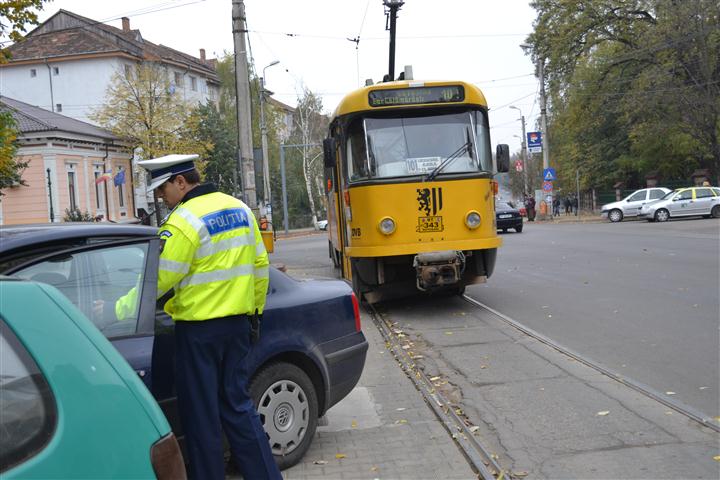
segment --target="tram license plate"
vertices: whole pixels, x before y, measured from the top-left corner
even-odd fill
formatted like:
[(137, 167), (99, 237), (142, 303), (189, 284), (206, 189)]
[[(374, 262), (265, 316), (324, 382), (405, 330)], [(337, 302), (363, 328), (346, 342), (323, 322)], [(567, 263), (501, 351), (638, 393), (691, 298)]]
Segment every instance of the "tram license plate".
[(444, 229), (441, 216), (429, 216), (427, 217), (418, 217), (418, 225), (416, 231), (420, 233), (431, 232), (442, 232)]
[(508, 218), (512, 218), (512, 215), (510, 214), (502, 214), (497, 217), (503, 219)]

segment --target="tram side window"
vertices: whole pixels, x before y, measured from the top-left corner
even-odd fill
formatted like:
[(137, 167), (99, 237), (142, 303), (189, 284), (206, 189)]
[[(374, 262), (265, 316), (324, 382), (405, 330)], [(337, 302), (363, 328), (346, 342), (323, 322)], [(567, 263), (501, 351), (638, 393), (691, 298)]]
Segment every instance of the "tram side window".
[(348, 174), (349, 182), (368, 179), (369, 175), (368, 161), (365, 142), (364, 129), (362, 120), (357, 120), (350, 125), (348, 131), (346, 152), (347, 156)]

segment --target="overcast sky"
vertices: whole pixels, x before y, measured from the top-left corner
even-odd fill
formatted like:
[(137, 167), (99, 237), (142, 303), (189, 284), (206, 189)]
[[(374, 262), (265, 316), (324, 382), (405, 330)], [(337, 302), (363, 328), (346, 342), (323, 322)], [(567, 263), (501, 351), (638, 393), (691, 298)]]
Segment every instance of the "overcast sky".
[[(510, 104), (519, 107), (526, 118), (528, 132), (533, 130), (539, 111), (536, 80), (532, 63), (519, 46), (531, 31), (535, 13), (529, 6), (529, 0), (406, 0), (398, 16), (397, 27), (396, 76), (407, 65), (412, 65), (416, 80), (461, 79), (482, 87), (489, 104), (492, 142), (511, 144), (511, 151), (519, 150), (521, 127), (517, 110), (509, 109)], [(278, 100), (294, 106), (303, 86), (321, 96), (326, 112), (331, 113), (344, 94), (363, 85), (368, 77), (378, 82), (388, 70), (388, 35), (382, 0), (245, 0), (251, 53), (258, 75), (262, 75), (262, 68), (277, 59), (281, 64), (266, 69), (266, 85)], [(139, 29), (145, 39), (197, 56), (204, 47), (209, 58), (233, 52), (231, 0), (125, 0), (118, 2), (87, 0), (54, 0), (46, 5), (40, 16), (41, 22), (62, 8), (121, 28), (120, 16), (129, 16), (132, 29)], [(359, 38), (359, 43), (347, 40)]]

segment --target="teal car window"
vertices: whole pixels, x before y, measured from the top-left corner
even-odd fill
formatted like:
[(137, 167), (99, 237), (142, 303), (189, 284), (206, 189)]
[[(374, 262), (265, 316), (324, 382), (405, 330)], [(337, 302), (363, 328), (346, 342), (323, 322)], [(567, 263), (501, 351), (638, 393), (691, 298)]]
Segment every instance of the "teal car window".
[[(46, 283), (54, 286), (72, 302), (109, 338), (131, 335), (136, 332), (138, 318), (140, 291), (143, 284), (148, 243), (104, 248), (59, 255), (17, 271), (14, 275), (24, 279)], [(120, 320), (116, 315), (115, 303), (136, 288), (136, 293), (130, 297), (135, 299), (130, 305), (131, 311)]]
[(52, 437), (55, 430), (57, 415), (54, 399), (50, 387), (31, 356), (4, 321), (0, 319), (0, 413), (0, 473), (31, 458), (43, 449)]

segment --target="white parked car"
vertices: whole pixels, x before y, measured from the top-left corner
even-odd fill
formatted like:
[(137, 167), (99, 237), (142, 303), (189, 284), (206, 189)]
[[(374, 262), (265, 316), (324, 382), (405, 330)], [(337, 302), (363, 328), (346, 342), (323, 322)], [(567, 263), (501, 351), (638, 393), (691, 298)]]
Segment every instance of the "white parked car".
[(663, 222), (676, 217), (699, 216), (720, 218), (720, 188), (706, 186), (704, 187), (691, 187), (679, 189), (669, 193), (660, 200), (644, 205), (639, 212), (639, 216), (650, 221), (658, 221)]
[(327, 230), (328, 225), (328, 221), (326, 220), (320, 220), (317, 222), (317, 226), (319, 230)]
[(638, 215), (641, 207), (646, 203), (658, 200), (672, 191), (663, 187), (655, 187), (651, 188), (641, 189), (634, 192), (624, 199), (617, 202), (610, 203), (602, 206), (601, 211), (602, 216), (607, 218), (612, 222), (620, 222), (626, 217), (634, 217)]

